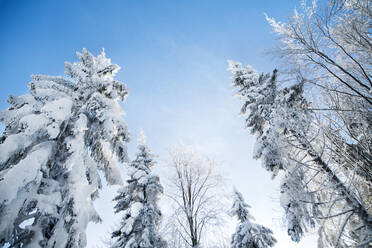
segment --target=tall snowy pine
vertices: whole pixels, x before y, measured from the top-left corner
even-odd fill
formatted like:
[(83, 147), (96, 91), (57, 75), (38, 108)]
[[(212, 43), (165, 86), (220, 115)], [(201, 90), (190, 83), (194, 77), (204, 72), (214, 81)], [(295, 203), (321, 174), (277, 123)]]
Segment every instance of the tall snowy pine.
[(90, 221), (99, 222), (100, 218), (93, 206), (93, 201), (97, 198), (101, 183), (98, 171), (104, 172), (108, 184), (122, 184), (117, 162), (127, 162), (127, 155), (125, 143), (129, 141), (129, 135), (118, 100), (124, 101), (128, 92), (124, 84), (113, 79), (120, 66), (111, 63), (104, 52), (96, 58), (84, 48), (82, 53), (76, 53), (81, 61), (71, 64), (66, 62), (65, 67), (68, 79), (53, 76), (37, 75), (32, 76), (33, 80), (29, 85), (30, 93), (17, 97), (10, 95), (8, 101), (11, 105), (7, 110), (0, 112), (0, 121), (5, 124), (5, 130), (0, 139), (0, 246), (5, 244), (11, 247), (38, 247), (73, 248), (86, 246), (85, 230)]
[(138, 152), (135, 160), (130, 163), (128, 170), (130, 178), (127, 181), (127, 185), (120, 190), (118, 195), (114, 199), (117, 203), (114, 209), (116, 213), (123, 211), (124, 215), (120, 228), (116, 231), (112, 233), (112, 237), (116, 239), (112, 248), (163, 248), (167, 246), (165, 241), (161, 238), (158, 232), (158, 226), (161, 217), (161, 213), (157, 205), (159, 195), (164, 191), (159, 181), (159, 177), (152, 173), (151, 168), (155, 163), (154, 156), (146, 144), (145, 137), (141, 132), (138, 142)]
[(241, 193), (235, 190), (234, 195), (234, 202), (230, 214), (238, 218), (239, 224), (235, 232), (232, 237), (231, 248), (265, 248), (274, 246), (277, 240), (272, 236), (273, 234), (271, 230), (261, 225), (250, 222), (255, 219), (250, 215), (248, 208), (251, 207), (246, 203), (245, 203)]
[[(236, 94), (244, 101), (241, 113), (246, 115), (246, 125), (256, 137), (254, 157), (262, 160), (263, 167), (269, 171), (275, 176), (279, 171), (283, 171), (281, 186), (281, 204), (285, 212), (288, 234), (293, 241), (299, 242), (304, 233), (309, 229), (316, 227), (320, 220), (329, 219), (336, 223), (343, 221), (344, 225), (334, 225), (327, 231), (321, 226), (320, 230), (322, 236), (334, 236), (338, 245), (343, 236), (346, 240), (353, 231), (350, 227), (338, 231), (338, 226), (344, 226), (351, 225), (350, 216), (346, 217), (346, 221), (341, 219), (346, 214), (352, 213), (361, 224), (359, 230), (361, 230), (353, 242), (362, 244), (368, 243), (372, 238), (372, 217), (363, 201), (359, 197), (356, 189), (353, 184), (348, 184), (336, 169), (338, 165), (329, 160), (330, 153), (326, 152), (322, 134), (318, 126), (314, 124), (317, 117), (311, 110), (311, 105), (303, 95), (305, 79), (301, 79), (285, 87), (278, 88), (277, 75), (276, 69), (271, 76), (267, 74), (258, 75), (250, 66), (243, 67), (241, 63), (229, 61), (229, 69), (233, 75), (233, 86), (236, 90)], [(333, 196), (339, 196), (333, 201)]]
[(257, 140), (254, 155), (255, 159), (262, 158), (264, 168), (276, 175), (280, 169), (283, 169), (285, 163), (282, 159), (280, 148), (276, 138), (278, 134), (276, 129), (266, 123), (272, 118), (273, 105), (275, 104), (276, 85), (277, 71), (275, 70), (272, 75), (268, 74), (258, 74), (251, 66), (243, 67), (241, 63), (229, 61), (229, 69), (234, 75), (233, 87), (238, 90), (236, 94), (244, 101), (244, 103), (241, 109), (241, 114), (243, 115), (247, 114), (246, 121), (246, 127), (250, 128), (251, 133), (257, 135)]

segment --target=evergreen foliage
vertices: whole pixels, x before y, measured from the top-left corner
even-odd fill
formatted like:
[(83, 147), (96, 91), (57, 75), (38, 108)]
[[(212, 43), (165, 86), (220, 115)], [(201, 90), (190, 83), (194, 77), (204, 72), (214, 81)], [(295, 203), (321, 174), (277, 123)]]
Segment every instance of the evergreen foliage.
[(82, 53), (77, 53), (79, 62), (65, 64), (67, 78), (41, 75), (32, 75), (33, 80), (29, 85), (30, 93), (17, 97), (10, 95), (8, 101), (11, 105), (8, 109), (0, 112), (0, 120), (5, 126), (5, 130), (0, 139), (0, 244), (6, 244), (12, 247), (82, 247), (86, 245), (85, 229), (90, 221), (99, 222), (100, 218), (92, 205), (97, 196), (102, 183), (98, 171), (103, 171), (108, 184), (122, 184), (117, 164), (127, 161), (127, 155), (125, 143), (129, 141), (129, 133), (122, 117), (123, 112), (118, 101), (125, 101), (128, 91), (125, 85), (114, 79), (115, 73), (119, 70), (119, 66), (112, 64), (103, 51), (99, 56), (95, 57), (84, 48)]
[(231, 248), (264, 248), (271, 247), (275, 245), (276, 241), (271, 230), (261, 225), (253, 223), (254, 218), (250, 214), (248, 209), (250, 207), (244, 200), (240, 192), (235, 190), (234, 195), (234, 202), (230, 214), (237, 217), (239, 224), (235, 232), (232, 237)]
[(155, 163), (154, 156), (149, 148), (146, 144), (144, 135), (141, 133), (138, 143), (138, 152), (135, 159), (129, 165), (128, 169), (130, 178), (127, 181), (127, 185), (120, 190), (118, 195), (113, 199), (116, 201), (115, 212), (117, 213), (122, 211), (124, 215), (120, 228), (112, 233), (112, 237), (117, 239), (112, 248), (163, 248), (167, 247), (166, 243), (160, 236), (158, 232), (158, 227), (161, 217), (161, 213), (158, 207), (157, 202), (161, 193), (163, 193), (163, 188), (159, 181), (159, 177), (153, 174), (151, 169)]

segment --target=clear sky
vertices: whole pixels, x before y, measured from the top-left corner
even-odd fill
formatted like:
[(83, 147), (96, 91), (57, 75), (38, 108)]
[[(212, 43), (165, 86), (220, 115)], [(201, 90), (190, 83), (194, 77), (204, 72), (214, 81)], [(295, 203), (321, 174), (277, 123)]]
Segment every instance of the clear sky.
[[(64, 61), (76, 61), (75, 52), (85, 48), (97, 55), (104, 47), (108, 57), (122, 68), (116, 78), (126, 83), (131, 92), (123, 108), (127, 114), (125, 118), (133, 135), (133, 142), (129, 145), (131, 155), (135, 152), (136, 135), (141, 128), (145, 131), (150, 146), (159, 157), (159, 168), (166, 162), (168, 150), (178, 142), (197, 146), (201, 152), (221, 162), (231, 181), (243, 194), (246, 200), (252, 207), (252, 213), (258, 222), (273, 229), (278, 242), (277, 248), (316, 247), (314, 237), (308, 237), (298, 244), (291, 242), (281, 224), (282, 211), (279, 204), (278, 179), (272, 181), (269, 174), (261, 166), (259, 161), (251, 160), (254, 140), (243, 127), (243, 118), (238, 115), (241, 102), (232, 96), (230, 73), (226, 71), (228, 59), (236, 60), (253, 66), (260, 71), (271, 71), (275, 66), (274, 60), (264, 53), (275, 46), (276, 42), (264, 17), (264, 13), (282, 20), (293, 13), (294, 7), (299, 5), (299, 0), (258, 0), (162, 1), (138, 0), (106, 1), (92, 0), (88, 1), (68, 0), (61, 1), (43, 0), (34, 1), (0, 0), (0, 110), (7, 107), (6, 99), (8, 94), (18, 95), (26, 93), (31, 74), (64, 75)], [(117, 220), (112, 214), (111, 201), (115, 189), (104, 188), (101, 199), (95, 204), (105, 221), (98, 225), (88, 225), (88, 247), (97, 247), (101, 244), (100, 240)]]

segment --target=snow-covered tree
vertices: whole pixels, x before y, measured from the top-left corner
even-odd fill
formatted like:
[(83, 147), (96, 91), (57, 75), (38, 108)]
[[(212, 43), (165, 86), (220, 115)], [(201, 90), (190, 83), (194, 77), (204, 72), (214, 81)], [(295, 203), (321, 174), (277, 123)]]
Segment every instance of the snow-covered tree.
[(295, 163), (286, 172), (282, 179), (280, 187), (280, 204), (284, 210), (285, 216), (284, 221), (287, 225), (287, 231), (292, 240), (296, 242), (300, 241), (305, 232), (315, 227), (317, 222), (315, 216), (322, 216), (319, 212), (318, 205), (313, 203), (320, 202), (316, 200), (316, 194), (312, 193), (311, 189), (307, 184), (307, 180), (306, 169), (299, 163)]
[(287, 22), (283, 23), (275, 20), (274, 18), (266, 17), (267, 20), (272, 27), (273, 32), (277, 34), (281, 43), (277, 51), (285, 62), (284, 66), (288, 68), (291, 72), (299, 72), (314, 80), (314, 84), (323, 89), (330, 90), (336, 90), (340, 93), (347, 95), (351, 95), (364, 101), (371, 106), (372, 104), (371, 54), (372, 56), (371, 41), (371, 33), (370, 29), (372, 18), (371, 4), (369, 0), (340, 0), (318, 1), (314, 0), (309, 4), (307, 3), (311, 1), (301, 1), (301, 9), (295, 10), (293, 15)]
[(178, 145), (170, 151), (168, 186), (167, 189), (167, 196), (171, 203), (170, 219), (169, 219), (171, 230), (170, 234), (177, 233), (181, 239), (182, 247), (199, 248), (207, 245), (208, 239), (213, 239), (211, 233), (217, 236), (219, 232), (216, 227), (223, 223), (226, 211), (225, 207), (224, 184), (224, 179), (220, 172), (216, 162), (202, 155), (195, 151), (192, 146)]
[(234, 195), (234, 200), (232, 208), (229, 213), (233, 216), (236, 216), (239, 222), (238, 226), (235, 232), (232, 237), (231, 248), (265, 248), (274, 246), (277, 240), (273, 237), (273, 233), (270, 229), (258, 224), (251, 222), (255, 219), (250, 214), (248, 209), (250, 206), (245, 202), (241, 193), (235, 190)]
[(257, 135), (258, 139), (254, 154), (255, 159), (262, 158), (263, 167), (271, 172), (275, 175), (281, 169), (283, 169), (285, 161), (283, 161), (276, 137), (278, 136), (277, 130), (266, 124), (271, 119), (273, 108), (275, 103), (276, 85), (277, 71), (275, 70), (272, 75), (268, 74), (259, 74), (250, 66), (245, 67), (240, 63), (232, 61), (228, 61), (229, 65), (229, 70), (233, 73), (234, 77), (233, 88), (237, 90), (236, 95), (240, 97), (244, 102), (240, 112), (243, 115), (247, 114), (245, 125), (250, 129), (251, 134)]
[(108, 184), (122, 184), (117, 163), (128, 161), (125, 143), (129, 141), (129, 133), (122, 117), (123, 113), (118, 101), (125, 101), (128, 90), (124, 84), (113, 79), (120, 66), (111, 63), (110, 59), (106, 58), (104, 51), (96, 58), (84, 48), (82, 53), (77, 53), (80, 61), (72, 64), (66, 62), (65, 67), (68, 78), (40, 75), (32, 75), (33, 80), (29, 85), (30, 93), (17, 97), (10, 95), (8, 101), (11, 105), (8, 109), (0, 112), (0, 120), (6, 127), (0, 139), (0, 245), (5, 244), (11, 247), (84, 247), (86, 243), (85, 229), (90, 221), (99, 222), (100, 218), (93, 206), (93, 201), (97, 198), (101, 183), (99, 171), (103, 171)]
[[(364, 184), (370, 184), (372, 175), (370, 169), (372, 149), (370, 145), (372, 141), (371, 127), (372, 83), (371, 72), (372, 68), (371, 29), (372, 17), (371, 4), (369, 0), (334, 0), (330, 1), (313, 1), (310, 5), (303, 1), (299, 10), (295, 10), (293, 16), (283, 23), (271, 18), (266, 18), (281, 42), (276, 51), (284, 61), (281, 71), (289, 71), (289, 77), (306, 77), (306, 81), (310, 84), (316, 97), (313, 99), (323, 120), (319, 126), (324, 131), (329, 148), (333, 150), (332, 159), (347, 173), (357, 173)], [(365, 202), (370, 197), (364, 197)]]
[(166, 243), (159, 234), (158, 226), (161, 218), (161, 213), (157, 203), (159, 199), (159, 195), (164, 191), (159, 181), (159, 177), (154, 174), (151, 169), (155, 163), (154, 156), (148, 146), (146, 145), (145, 136), (141, 133), (138, 140), (138, 152), (135, 159), (128, 166), (129, 178), (127, 181), (127, 185), (119, 190), (119, 194), (114, 199), (117, 203), (115, 206), (115, 213), (123, 212), (124, 215), (119, 229), (113, 232), (112, 236), (115, 240), (112, 248), (162, 248), (167, 247)]
[(312, 103), (313, 114), (314, 118), (310, 126), (312, 131), (305, 134), (296, 134), (297, 143), (306, 153), (302, 152), (292, 157), (300, 161), (300, 156), (307, 156), (306, 161), (301, 161), (302, 165), (306, 167), (307, 186), (314, 183), (320, 186), (312, 189), (316, 194), (318, 208), (322, 209), (323, 216), (315, 215), (320, 222), (320, 245), (335, 247), (344, 247), (355, 246), (366, 247), (371, 245), (372, 239), (372, 224), (370, 207), (372, 203), (371, 177), (372, 149), (372, 115), (371, 111), (372, 101), (372, 94), (371, 61), (372, 56), (371, 41), (372, 5), (370, 0), (340, 0), (318, 1), (313, 0), (310, 4), (306, 1), (302, 1), (301, 6), (286, 22), (280, 22), (272, 18), (267, 17), (268, 22), (279, 39), (280, 43), (275, 52), (280, 55), (282, 62), (281, 71), (286, 72), (286, 80), (295, 81), (299, 78), (304, 79), (309, 87), (306, 92), (306, 96)]
[[(321, 117), (315, 114), (311, 103), (303, 97), (306, 79), (299, 77), (292, 81), (279, 85), (274, 72), (269, 84), (250, 67), (243, 67), (240, 63), (230, 62), (230, 69), (233, 74), (233, 84), (237, 91), (237, 95), (244, 101), (242, 113), (248, 116), (246, 120), (247, 125), (256, 137), (254, 156), (261, 159), (265, 168), (276, 175), (279, 170), (284, 172), (281, 187), (281, 204), (285, 211), (285, 221), (288, 227), (288, 233), (294, 241), (298, 242), (307, 230), (314, 227), (319, 223), (320, 237), (328, 237), (325, 241), (321, 243), (333, 246), (346, 246), (352, 244), (368, 244), (372, 239), (372, 227), (371, 214), (365, 202), (372, 195), (366, 190), (362, 191), (363, 187), (355, 178), (355, 172), (347, 173), (340, 171), (339, 161), (334, 159), (336, 153), (333, 146), (326, 143), (326, 139), (331, 135), (322, 130)], [(271, 91), (263, 91), (267, 84)], [(358, 226), (354, 224), (358, 222), (362, 223)], [(269, 80), (270, 76), (266, 76), (266, 80)], [(364, 196), (360, 194), (366, 192)]]
[[(241, 109), (241, 114), (247, 116), (245, 120), (246, 127), (250, 129), (251, 134), (256, 135), (256, 140), (253, 157), (257, 159), (261, 159), (263, 167), (272, 173), (274, 178), (280, 170), (284, 170), (289, 171), (288, 175), (283, 179), (281, 190), (283, 206), (285, 210), (288, 227), (288, 233), (294, 241), (299, 241), (302, 235), (306, 225), (303, 225), (298, 213), (302, 213), (304, 209), (302, 204), (296, 199), (298, 186), (294, 183), (301, 184), (302, 178), (296, 177), (299, 173), (291, 173), (292, 169), (287, 157), (286, 145), (281, 138), (281, 133), (288, 132), (287, 127), (289, 127), (291, 118), (285, 118), (291, 116), (293, 112), (283, 106), (277, 107), (281, 100), (293, 98), (294, 97), (277, 97), (281, 94), (277, 89), (277, 71), (275, 70), (272, 75), (268, 74), (259, 74), (250, 66), (245, 67), (240, 63), (228, 60), (229, 64), (228, 70), (232, 72), (233, 76), (233, 87), (236, 91), (236, 95), (243, 101), (243, 105)], [(287, 93), (292, 92), (287, 89)]]

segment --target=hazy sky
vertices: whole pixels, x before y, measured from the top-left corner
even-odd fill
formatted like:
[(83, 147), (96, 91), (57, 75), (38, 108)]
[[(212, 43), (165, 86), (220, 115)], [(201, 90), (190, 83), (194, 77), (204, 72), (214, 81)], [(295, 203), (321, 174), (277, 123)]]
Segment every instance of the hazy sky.
[[(260, 161), (251, 160), (254, 140), (243, 127), (243, 118), (238, 115), (241, 102), (232, 96), (230, 73), (226, 71), (228, 59), (236, 60), (253, 66), (260, 71), (271, 71), (275, 66), (272, 58), (264, 53), (275, 46), (276, 42), (264, 17), (264, 13), (282, 20), (293, 13), (294, 7), (299, 4), (298, 0), (191, 1), (146, 1), (142, 0), (124, 1), (45, 1), (0, 1), (0, 110), (7, 107), (6, 99), (8, 94), (18, 95), (26, 93), (31, 74), (64, 75), (64, 61), (76, 61), (75, 51), (79, 51), (84, 47), (96, 55), (105, 47), (107, 56), (122, 67), (116, 78), (126, 83), (130, 90), (128, 100), (123, 106), (126, 113), (125, 117), (133, 137), (130, 147), (130, 155), (135, 152), (136, 135), (141, 128), (145, 131), (150, 146), (159, 157), (158, 167), (164, 166), (167, 156), (167, 151), (178, 142), (197, 146), (201, 152), (221, 162), (223, 171), (227, 173), (231, 183), (239, 189), (252, 207), (251, 211), (258, 222), (273, 229), (278, 242), (277, 248), (316, 247), (314, 238), (308, 237), (298, 244), (291, 242), (281, 224), (282, 211), (279, 203), (278, 180), (270, 180), (270, 174), (261, 167)], [(88, 226), (88, 247), (100, 246), (100, 240), (117, 220), (112, 214), (111, 199), (116, 190), (105, 188), (96, 204), (104, 220), (102, 224)]]

